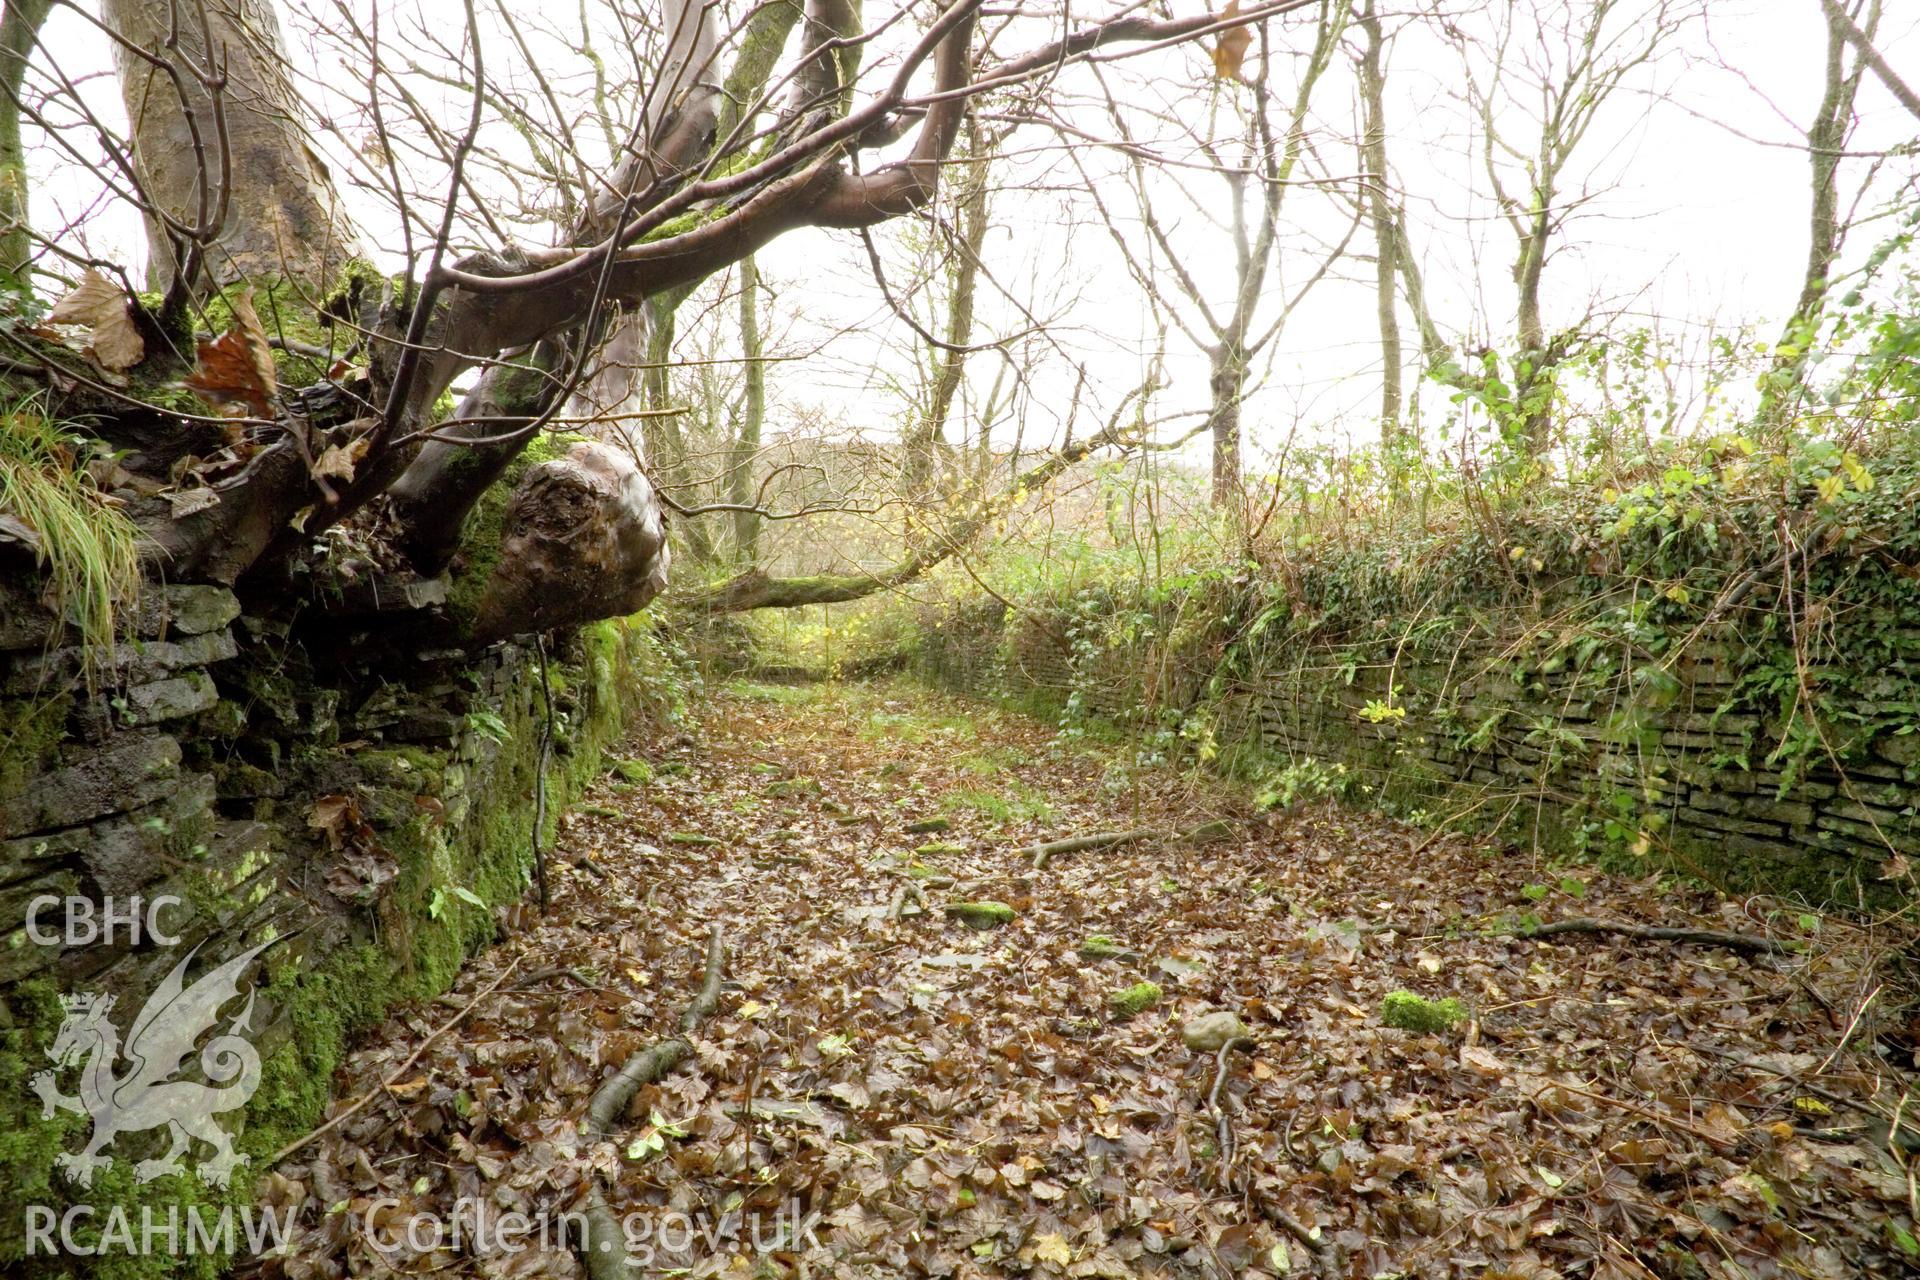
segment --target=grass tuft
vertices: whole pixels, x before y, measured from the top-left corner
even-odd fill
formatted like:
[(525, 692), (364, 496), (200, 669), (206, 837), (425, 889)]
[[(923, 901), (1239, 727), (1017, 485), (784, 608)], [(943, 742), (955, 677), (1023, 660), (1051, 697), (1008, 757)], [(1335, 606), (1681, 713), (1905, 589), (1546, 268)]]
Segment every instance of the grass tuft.
[(22, 523), (30, 532), (38, 562), (47, 573), (46, 604), (81, 633), (88, 683), (111, 660), (118, 614), (137, 598), (141, 584), (137, 529), (112, 497), (99, 491), (85, 468), (86, 444), (43, 416), (30, 401), (0, 409), (0, 512)]

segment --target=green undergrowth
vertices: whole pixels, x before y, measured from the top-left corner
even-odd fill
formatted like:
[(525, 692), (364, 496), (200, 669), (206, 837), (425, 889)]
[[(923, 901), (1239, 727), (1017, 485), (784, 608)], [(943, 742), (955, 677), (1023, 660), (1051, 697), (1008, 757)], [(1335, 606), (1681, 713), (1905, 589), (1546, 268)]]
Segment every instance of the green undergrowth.
[[(1728, 435), (1664, 447), (1604, 477), (1542, 485), (1480, 509), (1467, 505), (1335, 525), (1308, 513), (1288, 522), (1254, 562), (1204, 564), (1148, 581), (1068, 571), (1011, 610), (997, 600), (963, 599), (922, 620), (924, 675), (1006, 699), (1059, 725), (1062, 739), (1125, 745), (1140, 764), (1202, 764), (1248, 784), (1259, 808), (1279, 808), (1327, 797), (1373, 806), (1424, 825), (1501, 832), (1548, 852), (1632, 871), (1654, 858), (1727, 888), (1764, 888), (1818, 903), (1889, 903), (1906, 887), (1879, 880), (1875, 862), (1920, 839), (1913, 787), (1920, 779), (1920, 590), (1920, 432), (1902, 420), (1842, 444), (1807, 426), (1773, 437)], [(1735, 782), (1754, 808), (1806, 826), (1804, 804), (1837, 788), (1853, 819), (1824, 825), (1801, 860), (1735, 832), (1723, 840), (1675, 834), (1672, 814)], [(1486, 755), (1514, 767), (1463, 784), (1445, 761)], [(1277, 706), (1306, 736), (1287, 743), (1252, 731)]]
[(137, 528), (118, 506), (97, 488), (87, 472), (88, 446), (39, 412), (34, 400), (0, 403), (0, 513), (20, 522), (34, 539), (33, 551), (46, 576), (45, 603), (79, 631), (92, 673), (112, 653), (118, 617), (137, 599), (141, 585)]

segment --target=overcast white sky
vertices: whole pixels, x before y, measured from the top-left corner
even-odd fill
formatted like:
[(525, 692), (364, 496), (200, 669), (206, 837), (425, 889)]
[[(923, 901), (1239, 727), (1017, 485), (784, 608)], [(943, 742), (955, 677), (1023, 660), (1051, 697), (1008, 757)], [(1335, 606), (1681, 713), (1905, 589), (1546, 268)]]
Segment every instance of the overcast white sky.
[[(1772, 338), (1798, 291), (1807, 249), (1808, 161), (1795, 143), (1820, 98), (1824, 29), (1816, 0), (1713, 0), (1708, 15), (1612, 101), (1572, 167), (1604, 193), (1562, 235), (1548, 269), (1545, 297), (1549, 327), (1617, 313), (1616, 327), (1651, 324), (1693, 347), (1704, 328), (1753, 324)], [(1389, 68), (1390, 161), (1404, 190), (1436, 317), (1450, 335), (1510, 344), (1513, 321), (1512, 234), (1491, 207), (1473, 132), (1458, 97), (1458, 57), (1418, 26), (1397, 41)], [(1276, 448), (1295, 427), (1304, 441), (1372, 438), (1380, 369), (1370, 263), (1356, 263), (1310, 295), (1277, 344), (1271, 373), (1245, 415), (1255, 453)], [(1138, 380), (1141, 347), (1153, 339), (1137, 295), (1105, 233), (1083, 208), (1081, 225), (1062, 230), (1066, 202), (1008, 192), (996, 207), (1000, 231), (988, 246), (998, 275), (1042, 314), (1055, 293), (1082, 297), (1066, 314), (1083, 328), (1070, 340), (1117, 395)], [(825, 299), (807, 290), (805, 334), (828, 326), (873, 332), (889, 319), (864, 288), (864, 256), (821, 233), (785, 241), (767, 269), (796, 283), (829, 254), (848, 287)], [(866, 420), (886, 416), (866, 344), (838, 344), (788, 396), (842, 406)], [(1876, 150), (1912, 139), (1920, 128), (1878, 85), (1863, 85), (1857, 150)], [(1351, 81), (1336, 71), (1322, 84), (1317, 115), (1335, 169), (1353, 118)], [(1205, 402), (1205, 363), (1175, 334), (1167, 350), (1176, 385), (1160, 398), (1166, 411)], [(1920, 72), (1920, 13), (1893, 5), (1880, 44), (1894, 66)], [(1289, 194), (1289, 222), (1337, 237), (1347, 215), (1310, 191)], [(1231, 265), (1217, 237), (1195, 233), (1191, 260), (1223, 292), (1232, 285)], [(1187, 224), (1224, 209), (1224, 183), (1181, 174), (1168, 181), (1195, 194)], [(1201, 112), (1211, 88), (1199, 53), (1185, 58), (1186, 111)], [(1865, 207), (1873, 212), (1915, 167), (1913, 158), (1893, 158)], [(1058, 367), (1040, 381), (1055, 408), (1071, 397), (1072, 377)], [(1013, 309), (982, 300), (1003, 334), (1023, 327)], [(1286, 279), (1297, 283), (1317, 261), (1303, 251), (1282, 265)], [(1884, 223), (1864, 229), (1851, 245), (1858, 256), (1883, 234)], [(1868, 161), (1850, 162), (1847, 189), (1856, 188)], [(1171, 193), (1160, 193), (1163, 218), (1181, 207)], [(1402, 314), (1409, 358), (1417, 347), (1411, 321)], [(988, 360), (978, 362), (977, 386), (991, 377)], [(1353, 247), (1371, 252), (1363, 231)], [(1188, 456), (1204, 461), (1203, 441)]]
[[(1704, 327), (1754, 324), (1770, 337), (1793, 300), (1806, 251), (1807, 159), (1793, 144), (1819, 99), (1824, 33), (1818, 0), (1705, 0), (1707, 13), (1614, 97), (1573, 165), (1576, 178), (1606, 192), (1563, 233), (1546, 275), (1548, 326), (1568, 325), (1593, 312), (1622, 327), (1656, 322), (1677, 340), (1692, 340)], [(987, 265), (1018, 306), (987, 286), (981, 301), (981, 338), (1026, 328), (1022, 310), (1061, 321), (1053, 339), (1024, 344), (1033, 363), (1024, 427), (1028, 447), (1057, 430), (1084, 369), (1086, 412), (1100, 414), (1138, 381), (1155, 338), (1145, 307), (1052, 135), (1033, 129), (1015, 135), (1016, 161), (1002, 168)], [(1512, 330), (1511, 233), (1493, 214), (1459, 86), (1459, 57), (1427, 25), (1411, 24), (1390, 55), (1390, 160), (1406, 195), (1415, 248), (1426, 268), (1434, 313), (1449, 336), (1500, 341)], [(781, 350), (818, 354), (773, 368), (774, 431), (805, 418), (887, 435), (901, 403), (891, 388), (912, 378), (911, 335), (882, 305), (857, 237), (806, 231), (787, 237), (761, 255)], [(1255, 460), (1294, 431), (1312, 441), (1371, 438), (1379, 372), (1370, 264), (1354, 262), (1321, 285), (1291, 321), (1246, 415)], [(1182, 170), (1163, 179), (1154, 196), (1198, 274), (1224, 292), (1232, 280), (1221, 239), (1204, 224), (1223, 210), (1224, 183)], [(297, 12), (287, 18), (294, 55), (344, 128), (318, 144), (343, 174), (354, 158), (338, 154), (360, 102), (351, 61), (339, 60), (339, 22)], [(1220, 103), (1204, 50), (1188, 48), (1125, 64), (1139, 98), (1195, 121)], [(103, 41), (73, 14), (56, 10), (44, 47), (83, 88), (103, 117), (118, 115)], [(1339, 236), (1347, 215), (1328, 198), (1301, 188), (1289, 194), (1288, 226), (1300, 241), (1283, 259), (1281, 280), (1294, 285), (1315, 265), (1305, 241)], [(1333, 171), (1352, 173), (1353, 85), (1339, 64), (1316, 95), (1315, 138)], [(1857, 150), (1876, 151), (1913, 138), (1920, 129), (1870, 77), (1862, 90)], [(51, 164), (34, 200), (42, 227), (87, 215), (90, 196), (70, 168)], [(1879, 43), (1893, 64), (1920, 82), (1920, 5), (1892, 0)], [(1205, 401), (1205, 365), (1176, 332), (1166, 350), (1174, 385), (1157, 401), (1162, 413), (1194, 408)], [(136, 225), (93, 207), (83, 236), (92, 251), (131, 263), (140, 251)], [(377, 0), (390, 32), (411, 20), (444, 39), (458, 39), (441, 0)], [(392, 250), (391, 219), (373, 202), (349, 194), (375, 250)], [(1887, 160), (1873, 210), (1915, 169), (1907, 155)], [(898, 226), (881, 234), (883, 250), (903, 280), (909, 255)], [(1000, 363), (982, 355), (971, 365), (974, 401), (983, 397)], [(548, 6), (510, 2), (529, 22), (569, 21)], [(1483, 20), (1478, 0), (1448, 6), (1464, 27)], [(489, 74), (511, 81), (514, 70), (489, 41)], [(561, 86), (585, 84), (557, 61), (544, 69)], [(465, 105), (449, 90), (440, 99), (450, 118)], [(1871, 226), (1851, 246), (1862, 252), (1881, 232)], [(1303, 45), (1303, 33), (1276, 35), (1276, 46)], [(1123, 189), (1108, 196), (1117, 211), (1129, 203)], [(1196, 10), (1193, 0), (1173, 0), (1174, 13)], [(1408, 0), (1404, 13), (1430, 7), (1430, 0)], [(1286, 86), (1293, 72), (1277, 65), (1275, 82)], [(1850, 164), (1849, 183), (1865, 171), (1865, 160)], [(352, 0), (363, 16), (375, 0)]]

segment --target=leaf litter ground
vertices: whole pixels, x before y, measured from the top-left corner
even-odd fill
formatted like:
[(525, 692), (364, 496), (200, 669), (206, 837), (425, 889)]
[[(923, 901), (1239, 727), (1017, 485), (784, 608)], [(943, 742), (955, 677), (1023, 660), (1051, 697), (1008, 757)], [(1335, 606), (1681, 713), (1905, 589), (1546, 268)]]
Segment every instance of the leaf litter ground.
[[(650, 761), (614, 770), (562, 828), (550, 914), (521, 903), (503, 913), (506, 934), (439, 1001), (400, 1010), (339, 1071), (335, 1111), (374, 1090), (372, 1103), (262, 1180), (268, 1203), (297, 1207), (298, 1234), (265, 1275), (583, 1275), (569, 1248), (499, 1230), (502, 1214), (565, 1215), (601, 1179), (646, 1275), (977, 1276), (1278, 1275), (1671, 1278), (1897, 1275), (1914, 1262), (1914, 1181), (1900, 1119), (1912, 1058), (1892, 1052), (1872, 932), (1728, 900), (1676, 881), (1545, 869), (1528, 857), (1327, 806), (1258, 817), (1226, 786), (1132, 760), (1122, 747), (1063, 744), (1038, 720), (903, 685), (791, 690), (735, 685), (709, 702), (698, 736), (631, 747)], [(699, 980), (708, 929), (719, 926), (729, 948), (726, 991), (685, 1066), (636, 1096), (620, 1142), (588, 1142), (578, 1128), (592, 1090), (638, 1050), (671, 1035)], [(1806, 944), (1783, 956), (1597, 936), (1503, 937), (1518, 922), (1575, 917), (1760, 932)], [(1168, 837), (1062, 856), (1037, 873), (1019, 848), (1049, 838), (1139, 826), (1184, 833), (1226, 818), (1221, 838)], [(1460, 1002), (1468, 1018), (1430, 1035), (1385, 1027), (1382, 1002), (1399, 991)], [(1216, 1010), (1238, 1015), (1254, 1043), (1220, 1054), (1188, 1048), (1180, 1028)], [(1012, 921), (977, 932), (941, 909), (955, 900), (1004, 902)], [(1151, 982), (1161, 998), (1124, 1017), (1112, 996)]]

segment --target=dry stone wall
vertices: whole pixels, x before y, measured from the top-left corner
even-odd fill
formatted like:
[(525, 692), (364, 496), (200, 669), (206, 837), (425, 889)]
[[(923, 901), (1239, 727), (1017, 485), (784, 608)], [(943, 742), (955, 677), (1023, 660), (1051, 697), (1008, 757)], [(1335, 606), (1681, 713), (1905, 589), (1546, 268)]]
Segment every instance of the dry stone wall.
[[(1655, 679), (1624, 677), (1540, 644), (1539, 616), (1506, 616), (1504, 625), (1478, 626), (1464, 619), (1437, 642), (1411, 646), (1387, 628), (1361, 638), (1288, 638), (1230, 648), (1233, 628), (1193, 631), (1181, 640), (1180, 609), (1165, 605), (1119, 640), (1108, 621), (1127, 606), (1112, 604), (1009, 616), (1000, 606), (941, 619), (929, 628), (922, 669), (941, 683), (1037, 698), (1056, 709), (1132, 723), (1143, 731), (1182, 726), (1189, 741), (1203, 735), (1282, 795), (1339, 794), (1427, 822), (1493, 829), (1551, 852), (1670, 862), (1724, 885), (1858, 908), (1893, 901), (1906, 891), (1899, 858), (1920, 862), (1920, 722), (1889, 702), (1877, 728), (1791, 761), (1766, 762), (1783, 726), (1741, 695), (1740, 645), (1729, 628), (1692, 638)], [(1885, 658), (1889, 699), (1896, 676), (1920, 675), (1920, 631)]]
[[(262, 1080), (239, 1125), (241, 1149), (260, 1157), (316, 1122), (351, 1034), (377, 1019), (394, 999), (443, 991), (465, 956), (494, 937), (499, 917), (527, 888), (543, 700), (534, 653), (509, 643), (474, 652), (436, 647), (435, 590), (398, 582), (379, 594), (385, 607), (300, 624), (246, 615), (230, 591), (209, 585), (152, 586), (110, 656), (93, 662), (21, 579), (0, 576), (0, 1210), (0, 1271), (22, 1256), (21, 1205), (180, 1204), (202, 1195), (245, 1198), (250, 1177), (220, 1192), (172, 1178), (134, 1185), (123, 1162), (84, 1189), (55, 1174), (56, 1157), (79, 1148), (85, 1117), (45, 1116), (29, 1088), (74, 992), (112, 995), (124, 1025), (181, 957), (193, 953), (188, 980), (258, 944), (270, 942), (252, 979), (251, 1040), (263, 1061)], [(567, 643), (551, 667), (557, 726), (546, 779), (549, 825), (636, 713), (635, 673), (668, 680), (648, 626), (601, 623)], [(115, 1144), (125, 1161), (152, 1154), (132, 1135)], [(148, 1274), (132, 1259), (94, 1274)]]

